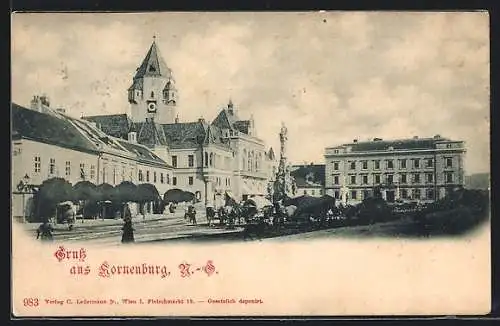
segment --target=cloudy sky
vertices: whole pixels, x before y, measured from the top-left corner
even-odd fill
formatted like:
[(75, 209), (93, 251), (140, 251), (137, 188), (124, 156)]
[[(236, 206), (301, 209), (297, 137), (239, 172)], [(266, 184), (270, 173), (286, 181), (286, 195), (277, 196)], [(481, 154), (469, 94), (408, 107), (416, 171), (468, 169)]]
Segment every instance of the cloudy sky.
[(470, 173), (489, 172), (489, 19), (486, 13), (435, 13), (318, 12), (314, 13), (220, 13), (90, 14), (14, 14), (12, 20), (12, 101), (26, 106), (34, 94), (46, 93), (50, 98), (52, 106), (63, 107), (73, 116), (128, 112), (127, 91), (134, 73), (144, 57), (155, 34), (161, 52), (167, 64), (173, 71), (179, 91), (179, 112), (182, 122), (201, 117), (211, 120), (231, 96), (242, 119), (254, 114), (258, 135), (270, 146), (279, 147), (278, 131), (283, 120), (289, 129), (289, 156), (292, 163), (323, 162), (324, 147), (349, 142), (353, 139), (427, 137), (437, 134), (467, 141), (466, 171)]

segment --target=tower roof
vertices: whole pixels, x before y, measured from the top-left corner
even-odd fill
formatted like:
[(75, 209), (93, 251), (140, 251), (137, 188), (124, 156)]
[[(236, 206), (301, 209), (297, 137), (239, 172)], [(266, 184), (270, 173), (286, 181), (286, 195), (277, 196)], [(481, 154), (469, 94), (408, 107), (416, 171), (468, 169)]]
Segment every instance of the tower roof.
[(158, 48), (154, 40), (147, 54), (142, 63), (135, 74), (134, 79), (145, 77), (161, 77), (172, 78), (172, 72), (170, 68), (169, 69), (162, 57)]

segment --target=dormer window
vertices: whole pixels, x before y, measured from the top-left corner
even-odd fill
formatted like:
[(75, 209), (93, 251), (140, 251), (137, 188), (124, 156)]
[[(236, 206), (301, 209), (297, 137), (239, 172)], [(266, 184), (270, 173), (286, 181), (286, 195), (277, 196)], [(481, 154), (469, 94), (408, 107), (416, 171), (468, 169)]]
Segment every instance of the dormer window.
[(151, 98), (154, 98), (154, 92), (152, 91), (150, 95)]
[(149, 68), (149, 72), (156, 72), (156, 71), (155, 67), (151, 65)]

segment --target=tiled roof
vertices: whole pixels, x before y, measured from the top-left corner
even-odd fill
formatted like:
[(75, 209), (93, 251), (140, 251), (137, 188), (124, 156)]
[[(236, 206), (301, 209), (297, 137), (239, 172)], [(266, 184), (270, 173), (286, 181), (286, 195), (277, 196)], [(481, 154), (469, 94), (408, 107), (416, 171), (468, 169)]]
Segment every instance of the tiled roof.
[(122, 139), (116, 139), (123, 147), (127, 149), (127, 151), (131, 152), (137, 155), (138, 160), (142, 162), (159, 164), (171, 167), (168, 164), (153, 152), (146, 147), (140, 144), (131, 143)]
[(145, 145), (149, 147), (159, 146), (167, 146), (167, 142), (164, 131), (161, 125), (156, 123), (151, 119), (147, 119), (146, 122), (140, 123), (135, 126), (137, 130), (139, 130), (137, 137), (137, 142), (141, 144)]
[(395, 150), (423, 149), (434, 149), (437, 141), (446, 141), (449, 139), (438, 137), (434, 138), (414, 138), (410, 139), (390, 140), (376, 140), (372, 141), (351, 143), (342, 145), (343, 146), (350, 146), (352, 152), (379, 151), (384, 151), (392, 149)]
[(135, 76), (134, 75), (134, 80), (138, 78), (153, 76), (154, 77), (162, 76), (168, 78), (172, 78), (172, 73), (164, 61), (155, 42), (153, 42), (147, 54), (142, 63), (138, 69)]
[(222, 139), (222, 131), (214, 125), (210, 125), (203, 121), (197, 121), (199, 122), (175, 123), (162, 125), (166, 140), (170, 148), (176, 149), (185, 148), (194, 148), (199, 146), (198, 140), (203, 137), (204, 144), (216, 144), (228, 148), (230, 144)]
[(243, 133), (248, 134), (249, 132), (250, 121), (248, 120), (238, 120), (233, 124), (234, 128)]
[(313, 187), (317, 187), (321, 186), (325, 184), (325, 164), (318, 165), (314, 165), (310, 164), (312, 165), (307, 165), (293, 166), (297, 168), (290, 173), (294, 178), (298, 188)]
[(58, 118), (57, 116), (38, 112), (18, 105), (14, 103), (12, 105), (11, 117), (13, 133), (17, 134), (20, 136), (36, 140), (42, 142), (48, 143), (77, 150), (97, 151), (97, 146), (89, 140), (68, 120)]
[(114, 137), (127, 139), (129, 130), (131, 126), (131, 121), (126, 114), (115, 114), (113, 115), (108, 115), (90, 116), (82, 117), (82, 119), (92, 122), (97, 124), (98, 128), (107, 134)]
[(239, 120), (238, 116), (233, 112), (235, 111), (230, 111), (225, 108), (219, 112), (217, 117), (213, 120), (212, 125), (216, 126), (223, 129), (231, 129), (239, 131), (243, 133), (248, 134), (249, 132), (250, 120)]

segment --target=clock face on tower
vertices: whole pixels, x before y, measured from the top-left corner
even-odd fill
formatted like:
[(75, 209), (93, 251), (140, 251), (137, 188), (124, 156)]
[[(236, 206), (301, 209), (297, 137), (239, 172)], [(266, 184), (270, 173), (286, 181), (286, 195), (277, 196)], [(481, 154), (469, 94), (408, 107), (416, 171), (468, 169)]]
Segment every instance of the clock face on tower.
[(148, 103), (147, 107), (148, 113), (156, 113), (156, 103), (152, 102), (151, 102), (149, 103)]

